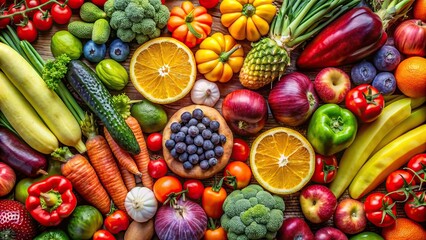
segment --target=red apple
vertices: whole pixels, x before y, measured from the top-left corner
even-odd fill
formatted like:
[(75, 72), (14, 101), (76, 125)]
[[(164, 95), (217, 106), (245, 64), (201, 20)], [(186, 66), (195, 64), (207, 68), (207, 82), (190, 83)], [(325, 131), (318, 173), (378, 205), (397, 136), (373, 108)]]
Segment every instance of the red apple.
[(336, 208), (337, 204), (337, 200), (335, 196), (330, 189), (323, 185), (317, 185), (311, 185), (303, 189), (300, 196), (300, 202), (302, 211), (304, 215), (310, 222), (317, 223), (321, 223), (329, 220), (332, 216)]
[(7, 164), (0, 162), (0, 197), (7, 195), (13, 188), (15, 184), (16, 180), (16, 175), (12, 168), (7, 165)]
[(314, 236), (312, 232), (306, 222), (301, 218), (294, 217), (290, 217), (290, 218), (285, 219), (280, 229), (277, 234), (277, 240), (293, 240), (297, 239), (306, 240), (314, 240)]
[(347, 236), (341, 231), (338, 229), (331, 227), (326, 227), (319, 229), (315, 234), (315, 240), (348, 240)]
[(336, 104), (340, 103), (344, 100), (346, 95), (349, 91), (351, 87), (350, 77), (345, 72), (340, 69), (332, 67), (328, 67), (321, 70), (316, 77), (314, 81), (314, 86), (317, 93), (322, 100), (327, 103), (336, 103)]
[(357, 200), (348, 198), (350, 199), (345, 199), (341, 201), (338, 205), (334, 214), (334, 223), (336, 227), (342, 231), (347, 234), (355, 234), (360, 232), (364, 230), (367, 224), (367, 220), (365, 214), (364, 207), (363, 203)]

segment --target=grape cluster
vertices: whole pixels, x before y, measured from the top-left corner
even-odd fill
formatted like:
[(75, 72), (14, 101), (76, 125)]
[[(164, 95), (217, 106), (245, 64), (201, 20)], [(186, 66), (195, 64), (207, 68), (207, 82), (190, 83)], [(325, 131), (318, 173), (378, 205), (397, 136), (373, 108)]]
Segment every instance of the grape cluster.
[(219, 121), (213, 120), (205, 116), (202, 110), (197, 108), (193, 110), (192, 114), (189, 112), (182, 113), (180, 117), (180, 122), (176, 121), (170, 125), (171, 133), (170, 139), (167, 139), (165, 143), (166, 148), (170, 151), (171, 156), (183, 163), (184, 169), (188, 170), (192, 169), (195, 165), (199, 164), (201, 169), (206, 170), (218, 163), (218, 159), (224, 154), (224, 150), (222, 144), (226, 142), (226, 137), (218, 132), (220, 125)]

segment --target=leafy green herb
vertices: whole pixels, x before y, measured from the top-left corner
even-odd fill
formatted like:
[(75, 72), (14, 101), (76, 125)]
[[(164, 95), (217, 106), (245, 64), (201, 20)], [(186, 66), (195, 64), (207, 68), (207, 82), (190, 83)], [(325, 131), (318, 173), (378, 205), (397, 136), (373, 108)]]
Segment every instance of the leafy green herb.
[(44, 66), (42, 74), (42, 77), (46, 83), (49, 89), (54, 90), (58, 89), (59, 83), (65, 76), (68, 70), (67, 65), (70, 61), (71, 59), (65, 54), (63, 54), (59, 56), (54, 60), (48, 60)]

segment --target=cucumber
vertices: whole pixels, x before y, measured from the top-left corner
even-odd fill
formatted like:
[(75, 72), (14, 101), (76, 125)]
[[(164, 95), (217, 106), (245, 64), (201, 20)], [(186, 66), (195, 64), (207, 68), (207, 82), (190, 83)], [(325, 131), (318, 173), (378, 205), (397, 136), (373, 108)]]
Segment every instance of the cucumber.
[(83, 62), (79, 60), (72, 60), (68, 65), (67, 79), (70, 84), (91, 110), (96, 116), (100, 118), (111, 135), (120, 147), (133, 154), (137, 154), (140, 153), (140, 148), (133, 133), (119, 113), (118, 113), (113, 106), (110, 94), (94, 71)]

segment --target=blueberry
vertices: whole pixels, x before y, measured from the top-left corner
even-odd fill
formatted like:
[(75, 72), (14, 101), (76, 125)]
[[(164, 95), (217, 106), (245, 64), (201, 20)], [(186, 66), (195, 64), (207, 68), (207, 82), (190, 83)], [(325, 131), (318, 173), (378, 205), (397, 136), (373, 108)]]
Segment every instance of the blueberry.
[(382, 95), (391, 95), (396, 89), (396, 82), (395, 78), (393, 74), (389, 72), (382, 72), (378, 74), (377, 75), (372, 82), (372, 86), (374, 87), (382, 93)]
[(188, 145), (195, 143), (194, 142), (193, 138), (191, 136), (187, 135), (186, 134), (185, 141), (184, 142)]
[(219, 127), (220, 127), (220, 123), (218, 121), (214, 120), (210, 122), (210, 128), (213, 132), (218, 131)]
[(188, 155), (189, 157), (188, 153), (184, 152), (180, 154), (178, 158), (179, 161), (184, 162), (188, 160)]
[(167, 139), (169, 140), (166, 140), (165, 145), (167, 149), (171, 150), (175, 145), (175, 141), (171, 139)]
[(215, 152), (212, 150), (208, 150), (203, 154), (205, 154), (205, 158), (208, 159), (215, 157)]
[(187, 170), (189, 170), (193, 168), (193, 165), (188, 161), (187, 161), (183, 163), (183, 168)]
[(173, 133), (170, 135), (170, 139), (175, 141), (176, 135), (177, 134)]
[(104, 44), (97, 44), (91, 40), (88, 40), (84, 46), (83, 51), (84, 56), (88, 61), (96, 63), (99, 62), (105, 58), (106, 54), (106, 45)]
[(192, 137), (196, 137), (199, 133), (199, 129), (195, 126), (190, 126), (188, 129), (188, 135)]
[(203, 144), (203, 149), (206, 150), (212, 150), (214, 147), (213, 143), (209, 140), (205, 140)]
[(227, 139), (225, 138), (227, 137), (222, 134), (220, 134), (220, 141), (222, 144), (226, 143)]
[(191, 154), (190, 156), (189, 154), (188, 161), (192, 164), (197, 164), (199, 161), (199, 156), (196, 154)]
[(180, 131), (179, 130), (181, 129), (181, 124), (177, 122), (173, 122), (170, 126), (170, 129), (172, 133), (176, 133)]
[(202, 134), (202, 137), (206, 140), (210, 139), (212, 135), (212, 133), (210, 129), (207, 129), (203, 130), (201, 134)]
[(200, 132), (201, 132), (206, 129), (206, 128), (205, 124), (201, 123), (199, 123), (198, 122), (197, 127), (199, 131)]
[(183, 142), (178, 142), (177, 144), (176, 142), (175, 148), (177, 153), (180, 153), (178, 154), (185, 152), (186, 150), (186, 144)]
[(365, 61), (363, 61), (353, 66), (351, 70), (351, 78), (353, 82), (355, 85), (366, 84), (370, 84), (373, 80), (377, 73), (376, 69), (372, 63)]
[(188, 145), (186, 150), (188, 154), (193, 154), (197, 152), (197, 147), (195, 145), (191, 144), (192, 145)]
[(219, 134), (215, 133), (213, 133), (210, 139), (213, 144), (216, 145), (220, 143), (220, 138)]
[(119, 39), (115, 39), (115, 40), (111, 42), (109, 50), (109, 54), (111, 58), (118, 62), (122, 62), (126, 60), (129, 55), (130, 51), (130, 49), (129, 44), (124, 42)]
[(198, 154), (199, 160), (200, 161), (207, 159), (206, 158), (204, 153), (200, 154)]
[(201, 123), (202, 123), (206, 126), (210, 126), (209, 125), (211, 121), (208, 117), (203, 117)]
[(195, 145), (201, 147), (199, 146), (203, 146), (204, 140), (202, 136), (201, 135), (197, 135), (194, 139), (194, 143)]
[(401, 55), (398, 50), (394, 47), (389, 45), (385, 45), (379, 49), (374, 56), (374, 58), (373, 62), (378, 71), (393, 71), (397, 67), (401, 60)]
[(180, 132), (184, 132), (182, 133), (186, 134), (188, 133), (188, 127), (186, 126), (182, 126), (180, 130)]
[(199, 165), (200, 165), (200, 168), (204, 170), (210, 169), (209, 168), (210, 166), (208, 161), (206, 160), (202, 160)]
[(188, 126), (196, 126), (198, 124), (198, 120), (194, 118), (191, 118), (188, 123)]
[(224, 153), (224, 150), (222, 146), (217, 146), (214, 148), (214, 152), (217, 157), (221, 157)]
[(178, 153), (177, 153), (175, 148), (174, 148), (170, 150), (170, 153), (173, 158), (177, 158), (178, 157)]
[(176, 132), (175, 138), (175, 142), (182, 142), (184, 141), (186, 136), (185, 135), (183, 132), (178, 132), (177, 134)]
[(198, 120), (202, 120), (202, 119), (204, 116), (204, 114), (202, 110), (197, 108), (198, 109), (194, 109), (192, 113), (193, 117), (197, 119)]
[(201, 147), (197, 147), (197, 149), (196, 153), (199, 154), (199, 155), (204, 153), (204, 149)]
[(217, 158), (211, 158), (208, 160), (208, 164), (211, 166), (213, 166), (217, 165), (218, 161)]
[(185, 112), (181, 114), (181, 121), (184, 123), (190, 122), (188, 121), (190, 120), (192, 116), (190, 112)]

